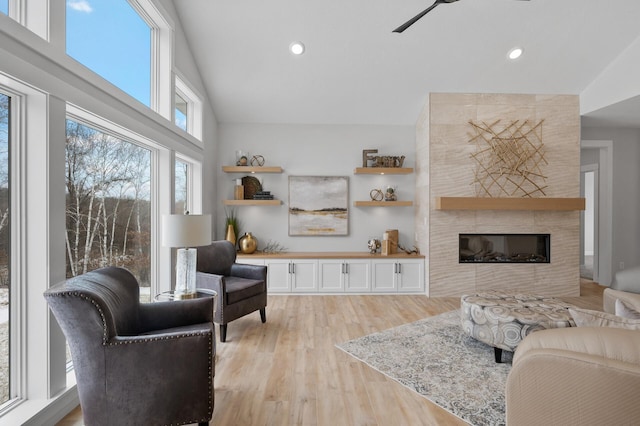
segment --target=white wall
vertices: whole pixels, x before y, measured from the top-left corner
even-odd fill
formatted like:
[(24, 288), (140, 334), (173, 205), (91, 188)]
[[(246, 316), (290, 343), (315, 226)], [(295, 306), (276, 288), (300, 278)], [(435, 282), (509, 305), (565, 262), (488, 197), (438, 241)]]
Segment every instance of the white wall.
[(640, 73), (640, 36), (617, 58), (598, 76), (592, 81), (587, 88), (580, 93), (580, 112), (582, 115), (633, 97), (640, 95), (640, 81), (637, 77)]
[[(264, 190), (268, 190), (284, 203), (280, 206), (242, 206), (234, 208), (242, 224), (241, 232), (251, 232), (259, 239), (259, 250), (269, 240), (276, 241), (291, 251), (367, 251), (367, 240), (372, 237), (381, 238), (385, 229), (399, 229), (400, 244), (412, 247), (414, 243), (414, 207), (353, 207), (354, 200), (370, 200), (369, 193), (372, 188), (381, 188), (388, 184), (397, 185), (399, 200), (414, 200), (415, 175), (354, 175), (354, 168), (362, 166), (362, 149), (378, 149), (378, 155), (406, 155), (404, 167), (415, 167), (415, 130), (413, 126), (321, 125), (219, 124), (219, 135), (220, 147), (217, 170), (217, 183), (219, 199), (215, 233), (217, 239), (224, 238), (224, 207), (221, 200), (233, 198), (233, 179), (240, 178), (245, 175), (222, 173), (220, 165), (235, 165), (235, 150), (240, 149), (250, 152), (250, 156), (260, 154), (266, 159), (265, 166), (281, 166), (284, 170), (282, 174), (260, 174), (255, 176), (262, 180)], [(349, 235), (332, 237), (288, 236), (288, 177), (293, 175), (320, 176), (349, 176)]]
[(582, 127), (582, 140), (613, 140), (613, 237), (612, 266), (614, 274), (619, 268), (620, 262), (624, 262), (626, 268), (636, 265), (640, 265), (640, 129), (602, 128), (586, 128)]

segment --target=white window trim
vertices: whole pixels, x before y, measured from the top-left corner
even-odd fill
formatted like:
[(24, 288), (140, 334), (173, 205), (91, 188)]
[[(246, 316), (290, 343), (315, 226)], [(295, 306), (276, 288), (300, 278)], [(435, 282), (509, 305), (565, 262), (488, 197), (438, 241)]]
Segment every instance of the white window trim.
[(202, 214), (202, 207), (203, 203), (202, 192), (203, 194), (202, 185), (202, 163), (179, 153), (175, 153), (175, 160), (188, 164), (187, 187), (187, 202), (186, 206), (187, 210), (193, 214)]
[[(175, 73), (175, 92), (179, 94), (187, 103), (187, 132), (200, 141), (202, 141), (203, 116), (203, 105), (202, 98), (186, 81), (177, 70)], [(173, 120), (175, 124), (175, 106), (173, 109)], [(175, 97), (174, 99), (174, 106), (175, 104)]]
[(50, 123), (51, 103), (61, 103), (41, 91), (0, 73), (0, 84), (4, 91), (12, 96), (12, 172), (12, 255), (11, 330), (14, 340), (14, 351), (11, 355), (12, 370), (11, 377), (13, 381), (11, 393), (13, 400), (4, 406), (1, 414), (4, 421), (36, 407), (46, 406), (52, 396), (67, 387), (66, 380), (64, 341), (59, 328), (52, 318), (42, 293), (52, 284), (64, 277), (64, 266), (57, 268), (56, 253), (61, 230), (56, 228), (51, 212), (52, 201), (51, 192), (64, 187), (57, 182), (58, 171), (52, 165), (58, 158), (52, 154), (52, 136), (60, 129)]
[(174, 33), (174, 24), (168, 17), (169, 15), (151, 0), (127, 0), (132, 7), (151, 28), (151, 81), (150, 108), (169, 120), (173, 118), (173, 105), (172, 76), (171, 71), (173, 67)]

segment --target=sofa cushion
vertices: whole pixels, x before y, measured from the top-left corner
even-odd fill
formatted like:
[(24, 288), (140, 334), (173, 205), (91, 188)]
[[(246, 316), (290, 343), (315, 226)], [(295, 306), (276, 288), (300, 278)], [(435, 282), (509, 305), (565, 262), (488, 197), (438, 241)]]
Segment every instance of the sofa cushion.
[(617, 316), (609, 313), (579, 308), (570, 308), (569, 311), (575, 322), (578, 327), (610, 327), (634, 330), (640, 330), (640, 319), (630, 319)]
[(230, 305), (260, 294), (265, 293), (265, 282), (261, 280), (255, 280), (236, 277), (225, 277), (227, 304)]
[(625, 303), (620, 299), (616, 299), (615, 304), (615, 315), (625, 318), (632, 319), (640, 319), (640, 313), (632, 307)]

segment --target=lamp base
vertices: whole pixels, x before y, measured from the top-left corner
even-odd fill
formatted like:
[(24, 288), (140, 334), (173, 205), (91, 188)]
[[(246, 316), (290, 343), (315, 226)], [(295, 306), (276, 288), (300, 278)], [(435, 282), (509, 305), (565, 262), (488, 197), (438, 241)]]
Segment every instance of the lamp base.
[(196, 297), (196, 273), (197, 249), (182, 248), (177, 250), (176, 269), (176, 282), (174, 295), (175, 299), (187, 299)]

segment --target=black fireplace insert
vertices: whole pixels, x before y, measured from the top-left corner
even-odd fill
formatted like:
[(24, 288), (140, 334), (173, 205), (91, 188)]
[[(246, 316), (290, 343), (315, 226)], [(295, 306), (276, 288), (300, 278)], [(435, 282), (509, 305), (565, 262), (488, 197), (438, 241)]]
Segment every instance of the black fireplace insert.
[(550, 263), (550, 234), (459, 234), (459, 263)]

